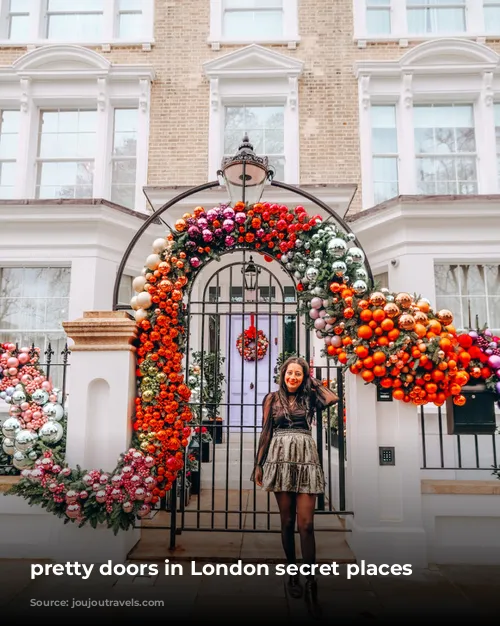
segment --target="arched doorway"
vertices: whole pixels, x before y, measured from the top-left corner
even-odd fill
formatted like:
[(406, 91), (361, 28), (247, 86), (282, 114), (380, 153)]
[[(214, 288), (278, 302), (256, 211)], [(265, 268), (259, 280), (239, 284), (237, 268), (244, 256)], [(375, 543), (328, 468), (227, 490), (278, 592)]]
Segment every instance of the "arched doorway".
[[(279, 532), (278, 511), (273, 496), (261, 491), (250, 479), (261, 430), (261, 408), (264, 397), (276, 389), (279, 366), (292, 353), (311, 360), (311, 334), (303, 322), (294, 277), (277, 261), (253, 251), (237, 250), (222, 256), (220, 261), (207, 264), (191, 283), (186, 302), (186, 317), (188, 321), (185, 368), (192, 391), (191, 407), (197, 415), (202, 432), (194, 436), (187, 451), (188, 461), (178, 480), (180, 494), (177, 512), (170, 509), (177, 534), (191, 530)], [(327, 480), (326, 494), (318, 499), (318, 511), (325, 514), (340, 515), (345, 507), (344, 483), (345, 447), (342, 418), (338, 432), (338, 413), (343, 416), (343, 381), (341, 369), (331, 365), (314, 368), (314, 375), (321, 379), (328, 379), (341, 398), (339, 405), (320, 415), (315, 427), (315, 435)], [(264, 341), (260, 358), (242, 354), (236, 342), (253, 327)]]

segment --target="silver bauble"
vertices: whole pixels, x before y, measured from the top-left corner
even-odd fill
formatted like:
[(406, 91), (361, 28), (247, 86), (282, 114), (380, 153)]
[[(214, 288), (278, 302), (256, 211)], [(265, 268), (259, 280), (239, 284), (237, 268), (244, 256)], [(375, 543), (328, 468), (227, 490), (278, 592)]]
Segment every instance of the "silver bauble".
[(311, 238), (314, 243), (318, 243), (320, 240), (321, 239), (321, 235), (318, 233), (314, 233)]
[(16, 405), (20, 405), (24, 403), (26, 400), (26, 395), (22, 389), (21, 390), (17, 390), (13, 393), (11, 398), (12, 402), (12, 404)]
[(323, 262), (322, 258), (316, 257), (312, 259), (312, 265), (317, 268), (319, 268), (322, 266)]
[(353, 247), (349, 249), (349, 254), (352, 258), (353, 259), (353, 263), (358, 264), (362, 264), (365, 260), (365, 256), (364, 252), (359, 248), (357, 247)]
[(2, 447), (4, 452), (9, 455), (13, 455), (15, 451), (14, 440), (11, 439), (6, 437), (7, 438), (4, 438)]
[(304, 243), (302, 240), (297, 238), (295, 242), (295, 248), (297, 249), (301, 249), (303, 247)]
[(345, 254), (347, 250), (347, 246), (346, 242), (342, 239), (338, 238), (333, 238), (328, 242), (327, 247), (328, 252), (332, 257), (337, 258), (341, 258)]
[(286, 254), (282, 254), (281, 259), (280, 258), (281, 263), (286, 265), (288, 263), (289, 259), (288, 255)]
[(306, 276), (303, 276), (301, 279), (302, 284), (304, 285), (308, 285), (310, 281), (309, 280)]
[(191, 387), (195, 385), (196, 385), (197, 381), (198, 380), (196, 376), (192, 375), (188, 377), (188, 385)]
[(35, 461), (38, 457), (38, 455), (36, 451), (35, 450), (31, 450), (28, 454), (28, 458), (31, 460)]
[(33, 462), (28, 457), (26, 454), (20, 451), (16, 451), (13, 456), (12, 464), (16, 469), (21, 470), (25, 469), (32, 466)]
[[(58, 442), (62, 438), (63, 434), (63, 427), (59, 422), (55, 421), (48, 421), (44, 424), (43, 424), (39, 431), (39, 436), (43, 443), (49, 444), (53, 444)], [(87, 480), (91, 481), (91, 477)]]
[(294, 276), (295, 278), (300, 280), (301, 279), (303, 274), (299, 271), (298, 270), (294, 272)]
[(23, 429), (16, 435), (15, 442), (15, 446), (18, 451), (24, 452), (30, 450), (38, 439), (38, 436), (36, 432), (27, 429)]
[(367, 290), (368, 288), (366, 282), (363, 280), (357, 280), (353, 283), (352, 288), (356, 295), (360, 295), (364, 294)]
[(359, 268), (356, 268), (354, 274), (355, 280), (360, 280), (364, 281), (368, 280), (368, 273), (365, 268), (361, 267), (357, 267)]
[(42, 389), (37, 389), (32, 395), (32, 400), (37, 404), (41, 406), (48, 402), (49, 397), (49, 393), (46, 390)]
[(318, 269), (314, 267), (308, 267), (306, 271), (306, 275), (308, 279), (312, 282), (316, 281), (318, 277), (319, 273)]
[(313, 288), (312, 293), (317, 296), (322, 296), (324, 295), (324, 291), (322, 287), (317, 286)]
[(55, 403), (48, 403), (43, 406), (43, 412), (48, 420), (60, 421), (64, 415), (64, 411), (63, 407), (59, 404)]
[(339, 276), (343, 276), (347, 271), (347, 267), (345, 263), (341, 261), (337, 261), (332, 264), (331, 268), (335, 275)]
[(353, 258), (349, 253), (345, 258), (345, 262), (347, 265), (351, 265), (353, 262)]
[(286, 269), (289, 271), (292, 271), (294, 269), (294, 265), (290, 262), (289, 261), (286, 265)]
[(348, 232), (346, 236), (349, 241), (354, 241), (356, 239), (356, 235), (355, 234), (350, 232), (349, 234)]
[(313, 257), (322, 259), (323, 257), (323, 251), (321, 250), (317, 250), (313, 253)]
[(293, 251), (289, 251), (287, 252), (288, 260), (291, 261), (295, 256), (295, 252)]
[(306, 241), (304, 244), (304, 249), (306, 250), (310, 250), (311, 244), (309, 241)]
[(297, 269), (297, 270), (303, 274), (306, 270), (307, 269), (307, 265), (304, 263), (302, 262), (298, 264)]
[(14, 440), (16, 436), (21, 429), (21, 424), (19, 420), (15, 417), (10, 417), (5, 420), (2, 426), (2, 434), (6, 437), (10, 439)]

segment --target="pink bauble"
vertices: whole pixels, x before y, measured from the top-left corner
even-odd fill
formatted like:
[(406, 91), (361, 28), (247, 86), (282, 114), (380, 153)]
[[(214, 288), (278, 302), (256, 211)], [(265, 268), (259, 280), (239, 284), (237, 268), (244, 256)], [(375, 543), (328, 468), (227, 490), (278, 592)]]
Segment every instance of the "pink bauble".
[(18, 372), (18, 369), (14, 367), (12, 367), (8, 369), (8, 371), (10, 376), (16, 376)]
[(18, 357), (19, 363), (23, 365), (29, 362), (29, 355), (25, 353), (20, 353)]
[(339, 347), (342, 345), (342, 341), (340, 337), (336, 335), (331, 338), (331, 345), (335, 347)]
[(13, 357), (11, 357), (7, 359), (7, 366), (10, 368), (16, 368), (19, 366), (19, 362), (17, 358)]
[(310, 318), (315, 320), (319, 318), (319, 310), (315, 308), (311, 308), (309, 312), (309, 316)]
[(51, 383), (48, 381), (44, 381), (42, 384), (42, 389), (46, 391), (51, 391), (52, 387)]

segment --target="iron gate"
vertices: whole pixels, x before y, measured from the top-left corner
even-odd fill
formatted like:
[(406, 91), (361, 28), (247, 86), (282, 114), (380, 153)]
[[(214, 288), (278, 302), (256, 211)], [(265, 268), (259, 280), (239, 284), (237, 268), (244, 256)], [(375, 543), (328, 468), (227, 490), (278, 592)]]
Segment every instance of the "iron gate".
[[(175, 536), (185, 531), (280, 532), (279, 512), (273, 495), (263, 491), (249, 480), (257, 450), (262, 418), (261, 407), (264, 396), (277, 388), (276, 380), (280, 364), (290, 355), (299, 355), (311, 362), (311, 336), (301, 320), (294, 281), (278, 262), (255, 262), (247, 251), (231, 252), (231, 262), (214, 271), (212, 263), (206, 266), (190, 286), (186, 311), (188, 322), (185, 368), (188, 383), (192, 390), (191, 404), (197, 427), (186, 452), (185, 467), (165, 499), (142, 528), (170, 528), (170, 546), (175, 547)], [(326, 492), (317, 498), (317, 514), (339, 516), (352, 514), (345, 510), (345, 478), (344, 383), (342, 369), (336, 366), (314, 367), (313, 375), (333, 387), (340, 401), (315, 417), (314, 432), (326, 480)], [(268, 341), (267, 350), (261, 359), (245, 360), (236, 345), (250, 325), (263, 332)], [(339, 524), (327, 530), (345, 532), (345, 528)]]

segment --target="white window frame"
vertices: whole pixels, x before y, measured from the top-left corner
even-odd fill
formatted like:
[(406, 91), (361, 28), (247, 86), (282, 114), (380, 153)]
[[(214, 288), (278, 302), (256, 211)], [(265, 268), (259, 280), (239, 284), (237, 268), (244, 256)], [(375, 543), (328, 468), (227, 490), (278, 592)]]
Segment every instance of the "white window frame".
[[(448, 267), (455, 265), (460, 268), (464, 266), (470, 267), (473, 266), (495, 266), (500, 265), (498, 261), (494, 261), (490, 262), (482, 260), (478, 260), (468, 259), (464, 261), (460, 261), (456, 262), (452, 261), (447, 261), (443, 259), (434, 259), (434, 281), (436, 285), (435, 292), (435, 300), (436, 302), (438, 297), (447, 297), (437, 292), (436, 270), (438, 266)], [(489, 293), (487, 281), (485, 283), (485, 288), (484, 295), (474, 294), (472, 295), (461, 292), (462, 284), (459, 285), (460, 289), (460, 293), (450, 294), (450, 297), (457, 297), (461, 300), (468, 297), (473, 298), (484, 298), (486, 311), (488, 320), (479, 320), (479, 324), (481, 327), (484, 322), (490, 324), (491, 317), (490, 312), (491, 303), (489, 299), (491, 297), (499, 294)], [(466, 329), (458, 326), (458, 321), (454, 323), (458, 331), (462, 331)], [(496, 334), (500, 329), (489, 326), (490, 330)], [(472, 318), (470, 326), (474, 328), (476, 323), (475, 319)], [(469, 327), (469, 320), (467, 320), (467, 327)]]
[(391, 8), (391, 33), (387, 35), (381, 35), (369, 34), (367, 30), (366, 11), (366, 0), (352, 0), (353, 4), (354, 28), (354, 42), (361, 48), (366, 47), (367, 43), (374, 42), (398, 42), (401, 47), (407, 47), (410, 42), (418, 42), (444, 38), (457, 37), (472, 39), (482, 43), (489, 39), (498, 39), (500, 32), (487, 32), (485, 26), (485, 16), (483, 0), (465, 0), (465, 31), (459, 31), (455, 33), (431, 33), (415, 35), (408, 32), (408, 26), (406, 6), (406, 0), (390, 0)]
[(210, 82), (210, 95), (208, 176), (210, 181), (220, 168), (224, 149), (224, 114), (225, 106), (231, 106), (274, 104), (284, 106), (285, 147), (285, 182), (292, 184), (299, 184), (299, 121), (298, 80), (303, 70), (303, 63), (276, 51), (253, 44), (204, 63), (204, 72)]
[(374, 206), (373, 187), (371, 131), (371, 106), (377, 104), (394, 104), (396, 108), (399, 155), (399, 195), (417, 195), (413, 110), (414, 104), (438, 104), (465, 103), (474, 105), (474, 124), (476, 141), (478, 194), (498, 194), (500, 190), (497, 171), (494, 110), (493, 103), (500, 100), (500, 55), (490, 48), (467, 40), (450, 40), (443, 39), (422, 43), (408, 51), (402, 58), (392, 61), (361, 61), (356, 64), (356, 72), (358, 80), (359, 118), (362, 185), (362, 209)]
[[(155, 76), (153, 69), (147, 66), (113, 64), (97, 52), (78, 46), (44, 46), (22, 56), (10, 66), (0, 68), (0, 79), (2, 86), (0, 97), (0, 108), (20, 109), (21, 115), (17, 160), (16, 198), (35, 199), (36, 181), (36, 164), (38, 153), (38, 134), (41, 109), (53, 108), (68, 109), (88, 108), (97, 110), (96, 147), (93, 192), (93, 198), (111, 198), (111, 175), (114, 108), (138, 108), (136, 189), (135, 210), (146, 212), (146, 200), (142, 189), (147, 183), (147, 173), (150, 115), (151, 83)], [(59, 62), (62, 69), (56, 69)]]
[(298, 19), (298, 0), (283, 0), (283, 34), (281, 37), (265, 38), (226, 37), (223, 33), (223, 0), (210, 0), (210, 33), (207, 41), (214, 50), (219, 50), (221, 45), (261, 43), (259, 44), (286, 44), (289, 48), (294, 49), (300, 41)]
[(23, 39), (9, 39), (9, 15), (10, 0), (0, 0), (0, 47), (20, 47), (45, 45), (49, 43), (88, 45), (101, 45), (105, 51), (113, 47), (136, 45), (141, 45), (144, 50), (149, 51), (154, 43), (154, 0), (143, 0), (143, 26), (142, 33), (136, 38), (121, 39), (118, 34), (120, 7), (119, 0), (103, 0), (103, 22), (102, 37), (86, 41), (75, 41), (71, 39), (70, 32), (68, 40), (52, 40), (47, 37), (48, 20), (47, 11), (48, 4), (46, 0), (32, 0), (33, 9), (30, 13), (29, 24), (26, 35)]

